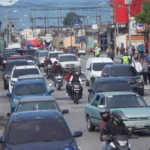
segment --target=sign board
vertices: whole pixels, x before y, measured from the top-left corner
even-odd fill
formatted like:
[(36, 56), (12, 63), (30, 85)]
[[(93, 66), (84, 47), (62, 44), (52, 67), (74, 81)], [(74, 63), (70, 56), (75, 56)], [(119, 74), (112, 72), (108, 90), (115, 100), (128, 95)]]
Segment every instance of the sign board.
[(85, 30), (79, 30), (78, 33), (78, 37), (85, 36), (86, 32)]
[(132, 0), (125, 0), (125, 4), (132, 4)]
[(80, 18), (75, 18), (74, 21), (74, 25), (80, 25), (81, 23), (81, 22)]
[(97, 24), (93, 24), (92, 27), (93, 30), (97, 30), (98, 28)]

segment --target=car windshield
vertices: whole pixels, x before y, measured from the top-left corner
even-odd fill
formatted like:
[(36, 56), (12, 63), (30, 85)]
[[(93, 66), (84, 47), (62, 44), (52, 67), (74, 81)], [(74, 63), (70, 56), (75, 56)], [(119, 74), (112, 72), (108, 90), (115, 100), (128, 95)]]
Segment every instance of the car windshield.
[(34, 102), (25, 102), (19, 103), (18, 108), (17, 106), (16, 112), (33, 111), (34, 110), (59, 110), (58, 106), (57, 106), (56, 102), (52, 101), (36, 101)]
[(74, 56), (61, 56), (59, 60), (59, 62), (74, 61), (78, 61), (76, 57)]
[(114, 96), (108, 96), (107, 99), (107, 106), (110, 108), (124, 108), (139, 107), (147, 107), (147, 105), (142, 97), (134, 95), (116, 95)]
[(22, 95), (26, 95), (39, 94), (43, 94), (47, 92), (45, 85), (42, 83), (35, 83), (31, 84), (24, 84), (16, 85), (14, 92), (15, 92), (15, 95), (21, 96)]
[(96, 71), (102, 71), (105, 66), (109, 64), (114, 64), (112, 63), (93, 63), (93, 70)]
[(36, 50), (26, 50), (26, 54), (33, 56), (37, 55), (36, 54)]
[(131, 91), (131, 87), (130, 86), (128, 83), (129, 82), (123, 81), (117, 81), (111, 82), (113, 81), (107, 82), (109, 81), (105, 82), (99, 82), (97, 83), (95, 88), (96, 92), (104, 92), (119, 91)]
[(50, 53), (49, 56), (51, 58), (57, 58), (58, 55), (62, 53)]
[(125, 67), (119, 66), (121, 67), (114, 67), (110, 69), (110, 75), (114, 77), (128, 76), (136, 76), (137, 74), (137, 73), (134, 67), (130, 66), (132, 67), (128, 66), (130, 67)]
[(7, 62), (6, 64), (5, 71), (11, 71), (14, 66), (24, 66), (28, 65), (27, 61), (22, 61), (24, 62), (20, 61), (18, 62)]
[(30, 60), (34, 60), (34, 58), (32, 56), (28, 55), (29, 56), (25, 56), (24, 55), (25, 59)]
[(41, 118), (43, 117), (37, 117), (41, 119), (30, 120), (32, 121), (27, 121), (13, 122), (9, 130), (8, 140), (8, 144), (12, 145), (16, 145), (29, 143), (46, 142), (63, 141), (68, 140), (72, 138), (67, 126), (64, 120), (61, 118), (57, 116), (49, 119)]
[(40, 52), (40, 57), (44, 57), (48, 56), (48, 52)]
[(38, 70), (39, 69), (33, 68), (29, 68), (27, 69), (18, 69), (14, 70), (13, 77), (14, 78), (18, 78), (18, 76), (28, 75), (33, 74), (40, 74)]
[(6, 53), (3, 55), (3, 59), (5, 60), (9, 59), (7, 58), (14, 55), (18, 55), (18, 53), (16, 52), (8, 52), (9, 53)]

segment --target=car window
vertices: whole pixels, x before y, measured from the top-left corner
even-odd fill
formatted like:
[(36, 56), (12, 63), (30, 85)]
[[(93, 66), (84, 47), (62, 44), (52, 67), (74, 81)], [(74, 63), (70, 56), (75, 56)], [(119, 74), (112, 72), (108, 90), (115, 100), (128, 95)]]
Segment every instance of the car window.
[(50, 53), (49, 56), (51, 58), (57, 58), (58, 55), (62, 53)]
[(25, 56), (24, 55), (25, 59), (30, 60), (34, 60), (34, 58), (33, 57), (28, 55), (29, 56)]
[(106, 66), (103, 70), (103, 74), (108, 74), (108, 70)]
[(125, 108), (140, 107), (147, 107), (147, 105), (143, 98), (141, 97), (139, 97), (135, 95), (115, 95), (113, 96), (108, 96), (107, 99), (107, 106), (110, 108)]
[(97, 98), (97, 96), (95, 96), (91, 104), (92, 105), (96, 107), (98, 107), (100, 98), (101, 97)]
[(72, 61), (78, 61), (76, 57), (77, 56), (62, 56), (59, 58), (59, 62), (63, 62)]
[(14, 78), (18, 78), (20, 76), (34, 74), (40, 74), (38, 69), (36, 68), (28, 68), (26, 69), (18, 69), (14, 70), (13, 77)]
[(14, 90), (14, 94), (19, 96), (23, 95), (27, 95), (40, 94), (44, 94), (48, 91), (47, 90), (45, 86), (45, 84), (41, 83), (33, 83), (31, 84), (24, 84), (16, 85)]
[(99, 101), (99, 105), (105, 105), (105, 97), (103, 96), (102, 95)]
[(7, 60), (7, 58), (14, 55), (18, 55), (18, 53), (16, 52), (9, 52), (7, 54), (6, 52), (3, 56), (3, 59), (6, 60)]
[(37, 110), (59, 110), (59, 109), (55, 101), (40, 101), (42, 102), (37, 101), (35, 102), (27, 102), (19, 103), (18, 108), (17, 106), (16, 112), (30, 111)]
[(64, 120), (61, 118), (57, 116), (58, 117), (53, 117), (49, 119), (45, 119), (43, 118), (34, 120), (15, 122), (12, 123), (8, 132), (9, 133), (8, 138), (8, 144), (11, 145), (16, 145), (28, 143), (45, 142), (63, 141), (67, 140), (72, 139), (72, 137), (68, 128)]
[(119, 66), (121, 67), (114, 67), (110, 68), (110, 75), (114, 77), (127, 76), (137, 76), (137, 72), (134, 67), (130, 66), (125, 67)]
[(44, 57), (48, 56), (48, 52), (40, 52), (40, 57)]
[(112, 63), (93, 63), (93, 68), (91, 68), (95, 71), (102, 71), (105, 66), (109, 64), (114, 64)]

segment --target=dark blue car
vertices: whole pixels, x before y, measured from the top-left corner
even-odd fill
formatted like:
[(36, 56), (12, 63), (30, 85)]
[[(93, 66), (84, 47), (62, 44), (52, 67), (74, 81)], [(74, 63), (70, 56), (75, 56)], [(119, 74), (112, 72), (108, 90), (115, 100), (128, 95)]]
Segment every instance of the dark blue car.
[(7, 93), (7, 96), (11, 97), (10, 98), (11, 112), (15, 112), (14, 111), (19, 101), (20, 100), (25, 97), (38, 96), (47, 96), (52, 95), (50, 94), (54, 92), (54, 90), (49, 90), (45, 83), (46, 82), (42, 80), (44, 79), (39, 79), (35, 80), (26, 80), (18, 81), (16, 82), (12, 91), (12, 93)]
[(122, 91), (126, 91), (131, 92), (132, 90), (132, 89), (126, 80), (121, 78), (116, 78), (110, 77), (112, 78), (97, 78), (94, 82), (91, 89), (88, 90), (89, 94), (88, 99), (89, 104), (93, 98), (95, 94), (103, 92), (107, 92)]
[(70, 150), (79, 150), (76, 142), (73, 137), (78, 137), (82, 136), (82, 132), (78, 131), (76, 132), (72, 135), (70, 130), (67, 124), (62, 115), (59, 111), (46, 110), (44, 111), (31, 111), (19, 113), (13, 113), (10, 117), (4, 132), (3, 136), (0, 137), (0, 143), (2, 143), (3, 148), (1, 149), (6, 150), (66, 150), (65, 148), (69, 147), (73, 149)]
[(133, 91), (137, 93), (142, 96), (144, 96), (144, 84), (142, 76), (138, 73), (137, 73), (136, 69), (132, 66), (130, 65), (114, 64), (112, 65), (106, 65), (103, 70), (101, 76), (104, 77), (108, 78), (109, 77), (121, 78), (127, 80), (131, 87), (132, 87)]

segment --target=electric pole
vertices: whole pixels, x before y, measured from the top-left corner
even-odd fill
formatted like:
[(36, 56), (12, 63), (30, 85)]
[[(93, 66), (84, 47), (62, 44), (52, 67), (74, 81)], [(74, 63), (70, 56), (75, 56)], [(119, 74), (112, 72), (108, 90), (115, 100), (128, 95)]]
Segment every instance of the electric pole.
[(131, 31), (130, 18), (130, 6), (131, 2), (129, 0), (128, 9), (128, 21), (129, 19), (128, 24), (128, 36), (129, 34), (128, 41), (129, 45), (128, 46), (132, 45), (131, 44)]

